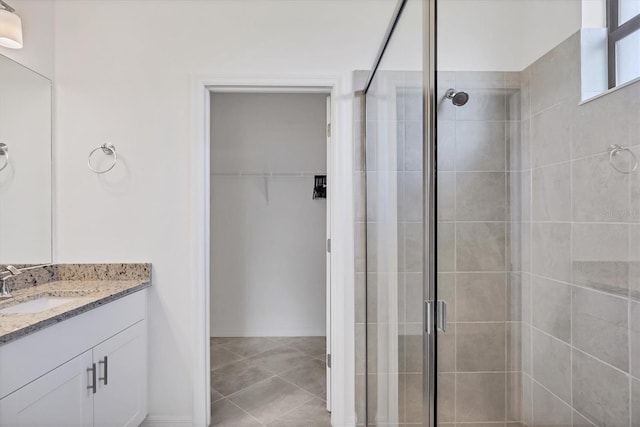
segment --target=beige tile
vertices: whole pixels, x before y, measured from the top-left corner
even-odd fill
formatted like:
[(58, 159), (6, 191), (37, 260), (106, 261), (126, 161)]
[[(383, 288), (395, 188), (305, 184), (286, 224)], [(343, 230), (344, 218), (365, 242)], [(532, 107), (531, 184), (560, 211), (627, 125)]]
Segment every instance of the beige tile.
[(505, 355), (505, 323), (458, 323), (456, 326), (456, 366), (457, 372), (485, 371), (505, 371), (506, 364)]
[(422, 172), (402, 172), (403, 179), (404, 191), (402, 194), (400, 210), (403, 215), (401, 215), (401, 219), (408, 221), (423, 221), (423, 206), (424, 192), (423, 185), (424, 181)]
[(591, 223), (587, 224), (573, 224), (572, 251), (573, 259), (572, 266), (574, 283), (627, 296), (629, 291), (630, 267), (629, 242), (629, 225), (623, 224), (610, 224), (604, 223), (596, 224)]
[(511, 322), (506, 324), (507, 329), (506, 336), (507, 357), (506, 364), (506, 371), (520, 371), (522, 366), (522, 326), (521, 322)]
[(313, 337), (292, 337), (285, 340), (285, 343), (312, 357), (323, 358), (326, 353), (326, 336), (315, 336)]
[(458, 271), (504, 271), (505, 267), (505, 223), (481, 223), (460, 223), (456, 225), (456, 262)]
[(624, 146), (635, 145), (631, 140), (631, 126), (637, 123), (637, 118), (640, 114), (637, 104), (632, 103), (633, 92), (627, 89), (621, 89), (613, 92), (599, 98), (575, 107), (573, 117), (573, 157), (578, 158), (604, 152), (608, 146), (602, 141), (613, 141), (617, 144)]
[[(405, 273), (405, 285), (406, 299), (404, 307), (406, 322), (423, 322), (423, 310), (424, 294), (423, 289), (424, 285), (423, 281), (423, 277), (421, 273)], [(443, 273), (438, 275), (438, 280), (442, 282), (445, 287), (449, 276), (453, 279), (453, 274)]]
[(505, 373), (460, 373), (456, 375), (456, 411), (457, 421), (461, 422), (496, 421), (505, 421), (505, 394), (506, 390), (505, 377)]
[(405, 391), (399, 395), (399, 407), (405, 409), (400, 411), (400, 421), (408, 423), (418, 423), (422, 422), (424, 418), (423, 411), (423, 374), (399, 374), (399, 390)]
[(437, 413), (438, 420), (442, 422), (450, 422), (455, 421), (455, 374), (438, 374), (437, 379), (437, 392), (436, 397)]
[(253, 385), (272, 376), (272, 373), (257, 366), (253, 366), (249, 363), (241, 360), (226, 365), (211, 372), (211, 386), (224, 396), (228, 396), (238, 391)]
[(407, 223), (405, 226), (405, 272), (422, 272), (423, 258), (423, 240), (424, 240), (422, 223)]
[(590, 354), (627, 372), (629, 371), (629, 349), (628, 300), (576, 287), (573, 291), (572, 318), (573, 330), (573, 345), (578, 348)]
[(217, 345), (212, 345), (210, 350), (211, 362), (211, 370), (217, 369), (232, 362), (242, 359), (242, 357), (232, 352), (221, 346)]
[(313, 395), (277, 377), (273, 377), (240, 392), (232, 396), (230, 400), (262, 423), (267, 424), (276, 420), (294, 408), (312, 399)]
[(366, 273), (355, 273), (355, 286), (354, 290), (355, 296), (355, 323), (364, 323), (366, 320)]
[(573, 411), (572, 426), (573, 427), (594, 427), (594, 425), (584, 417), (582, 415), (575, 411)]
[(355, 329), (355, 364), (356, 374), (366, 374), (366, 328), (366, 324), (356, 324)]
[(577, 221), (626, 222), (630, 220), (630, 208), (629, 195), (630, 175), (620, 173), (610, 166), (608, 152), (603, 154), (573, 161), (572, 166), (573, 194), (572, 192), (572, 220)]
[(455, 111), (457, 121), (498, 121), (506, 119), (506, 108), (505, 93), (503, 89), (483, 89), (474, 89), (473, 92), (464, 108), (457, 108)]
[(522, 375), (522, 418), (524, 426), (533, 426), (532, 400), (532, 382), (531, 377), (525, 374), (526, 375)]
[(308, 427), (331, 427), (330, 414), (326, 409), (326, 402), (316, 398), (292, 410), (271, 423), (267, 424), (268, 427), (299, 427), (303, 426)]
[(562, 283), (536, 276), (532, 277), (532, 325), (566, 342), (570, 342), (571, 336), (571, 287)]
[(533, 425), (538, 426), (563, 426), (567, 427), (571, 425), (572, 419), (572, 408), (546, 390), (534, 381), (533, 384)]
[(415, 121), (411, 121), (405, 122), (405, 142), (404, 165), (405, 170), (410, 171), (421, 171), (423, 168), (423, 120), (417, 120)]
[(539, 167), (564, 162), (570, 160), (571, 154), (570, 123), (571, 111), (568, 104), (562, 103), (540, 113), (535, 115), (531, 119), (531, 135), (532, 155), (533, 167)]
[(456, 306), (457, 310), (456, 317), (457, 321), (465, 322), (480, 321), (494, 321), (505, 320), (506, 316), (506, 309), (505, 305), (506, 295), (506, 273), (458, 273), (456, 276)]
[(567, 99), (577, 104), (579, 96), (579, 84), (580, 80), (579, 63), (580, 41), (579, 34), (575, 34), (568, 39), (564, 41), (535, 62), (530, 66), (531, 104), (531, 109), (534, 114), (552, 106), (563, 100)]
[(567, 162), (557, 165), (549, 166), (533, 170), (532, 175), (532, 219), (535, 221), (569, 221), (571, 218), (571, 164)]
[(455, 145), (456, 131), (455, 127), (456, 125), (455, 121), (447, 120), (441, 120), (439, 119), (437, 123), (437, 165), (438, 171), (451, 171), (455, 170)]
[(572, 361), (573, 407), (597, 425), (616, 426), (625, 426), (629, 424), (630, 411), (629, 402), (629, 381), (627, 376), (616, 370), (577, 350), (574, 350)]
[(403, 362), (400, 366), (403, 371), (409, 373), (419, 373), (423, 371), (423, 338), (421, 332), (422, 327), (418, 329), (418, 334), (408, 334), (402, 335), (402, 340), (401, 355)]
[(505, 127), (503, 122), (499, 121), (457, 121), (456, 126), (456, 171), (505, 171)]
[(437, 176), (437, 217), (438, 221), (451, 221), (455, 220), (455, 180), (456, 172), (439, 172)]
[(521, 354), (522, 359), (521, 366), (522, 372), (531, 375), (532, 369), (532, 353), (531, 340), (532, 328), (528, 323), (523, 323), (521, 330), (521, 341), (522, 345)]
[(211, 390), (211, 403), (213, 403), (219, 400), (224, 398), (224, 396), (212, 387)]
[(522, 375), (519, 373), (507, 373), (507, 386), (506, 399), (507, 403), (506, 412), (507, 420), (513, 422), (522, 420), (522, 397), (523, 393), (522, 386)]
[(508, 273), (507, 276), (506, 319), (512, 321), (518, 321), (522, 320), (522, 273)]
[(640, 426), (640, 380), (632, 379), (631, 382), (631, 410), (632, 408), (631, 417), (631, 424), (633, 427)]
[(533, 336), (532, 349), (533, 379), (544, 386), (553, 393), (562, 399), (567, 402), (571, 401), (571, 347), (565, 343), (549, 336), (533, 328), (532, 332)]
[(455, 350), (456, 330), (457, 324), (453, 323), (449, 325), (446, 333), (438, 332), (437, 355), (437, 366), (438, 372), (454, 372), (456, 359)]
[(365, 425), (366, 415), (366, 398), (367, 394), (366, 379), (366, 375), (357, 374), (355, 381), (355, 403), (356, 425)]
[(258, 354), (249, 358), (245, 359), (251, 366), (256, 366), (273, 373), (278, 374), (299, 366), (310, 358), (309, 356), (292, 347), (284, 346)]
[(630, 301), (630, 327), (629, 331), (630, 335), (630, 372), (635, 378), (640, 378), (640, 302)]
[(450, 272), (455, 271), (455, 224), (450, 222), (445, 223), (440, 221), (437, 225), (437, 235), (438, 233), (437, 246), (436, 263), (438, 272)]
[(223, 344), (223, 347), (228, 350), (243, 357), (248, 357), (274, 348), (278, 346), (278, 343), (271, 339), (263, 337), (243, 337), (239, 338), (231, 338)]
[(258, 427), (263, 425), (227, 399), (224, 399), (212, 404), (212, 409), (211, 425), (218, 427)]
[(570, 254), (571, 246), (570, 242), (571, 238), (571, 225), (566, 223), (532, 223), (532, 271), (537, 274), (547, 277), (563, 281), (570, 281), (571, 275)]
[(316, 359), (311, 359), (302, 364), (298, 367), (280, 374), (281, 377), (290, 382), (320, 398), (326, 400), (326, 368), (324, 362)]
[(460, 221), (506, 221), (506, 174), (503, 172), (456, 172), (456, 219)]

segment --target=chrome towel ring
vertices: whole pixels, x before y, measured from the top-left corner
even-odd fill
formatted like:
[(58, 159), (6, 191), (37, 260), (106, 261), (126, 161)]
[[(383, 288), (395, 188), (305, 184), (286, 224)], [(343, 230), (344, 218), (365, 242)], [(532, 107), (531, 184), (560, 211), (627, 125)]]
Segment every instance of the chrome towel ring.
[[(638, 167), (638, 160), (636, 155), (627, 147), (616, 144), (608, 146), (609, 156), (609, 161), (613, 168), (619, 172), (626, 174), (630, 174), (636, 171)], [(633, 160), (633, 167), (629, 170), (624, 170), (617, 167), (613, 159), (616, 156), (622, 151), (628, 152)]]
[[(88, 158), (88, 166), (90, 170), (97, 174), (102, 174), (112, 170), (115, 166), (118, 160), (116, 150), (114, 145), (110, 143), (105, 143), (91, 151)], [(103, 170), (98, 170), (93, 166), (91, 161), (94, 154), (101, 149), (104, 154), (109, 156), (113, 156), (113, 160), (109, 167)]]
[(4, 162), (0, 164), (0, 171), (4, 170), (9, 164), (9, 159), (8, 146), (4, 143), (0, 143), (0, 159), (4, 157)]

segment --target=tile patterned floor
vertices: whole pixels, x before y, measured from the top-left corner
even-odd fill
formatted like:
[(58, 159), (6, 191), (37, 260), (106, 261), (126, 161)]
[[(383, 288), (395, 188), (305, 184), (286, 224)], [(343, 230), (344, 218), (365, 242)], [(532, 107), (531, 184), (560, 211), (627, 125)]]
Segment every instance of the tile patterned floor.
[(296, 337), (244, 338), (211, 338), (211, 370), (212, 426), (231, 427), (330, 427), (330, 414), (326, 410), (326, 398), (325, 337)]

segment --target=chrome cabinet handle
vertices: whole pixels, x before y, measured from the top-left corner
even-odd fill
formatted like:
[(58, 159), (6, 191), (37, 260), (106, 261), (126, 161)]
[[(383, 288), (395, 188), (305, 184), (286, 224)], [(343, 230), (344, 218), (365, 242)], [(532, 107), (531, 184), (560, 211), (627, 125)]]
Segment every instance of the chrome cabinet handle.
[(108, 385), (108, 357), (104, 356), (103, 360), (99, 361), (99, 365), (104, 365), (103, 372), (104, 372), (104, 376), (103, 377), (99, 377), (98, 379), (103, 381), (105, 386)]
[(442, 300), (438, 300), (437, 303), (437, 326), (440, 331), (446, 333), (447, 329), (447, 306), (446, 301)]
[(93, 390), (92, 391), (94, 395), (97, 391), (96, 370), (96, 365), (97, 364), (93, 363), (91, 368), (87, 368), (87, 372), (91, 372), (92, 383), (87, 386), (88, 391), (89, 390)]

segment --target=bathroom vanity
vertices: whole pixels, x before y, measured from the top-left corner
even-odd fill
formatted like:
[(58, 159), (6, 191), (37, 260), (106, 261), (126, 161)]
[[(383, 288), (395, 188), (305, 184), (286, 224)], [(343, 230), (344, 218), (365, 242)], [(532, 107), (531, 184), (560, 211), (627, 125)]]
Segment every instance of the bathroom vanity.
[[(150, 285), (150, 266), (146, 264), (109, 264), (105, 265), (56, 265), (39, 268), (37, 273), (23, 272), (26, 277), (16, 276), (11, 300), (0, 300), (0, 427), (55, 425), (66, 426), (138, 426), (147, 415), (148, 366), (147, 349), (147, 289)], [(45, 283), (37, 282), (44, 276)]]

